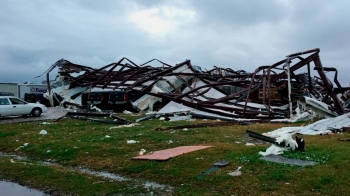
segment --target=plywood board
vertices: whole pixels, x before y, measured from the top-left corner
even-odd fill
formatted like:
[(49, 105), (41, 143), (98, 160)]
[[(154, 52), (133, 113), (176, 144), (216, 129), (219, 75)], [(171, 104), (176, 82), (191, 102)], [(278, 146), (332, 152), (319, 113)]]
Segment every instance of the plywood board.
[(187, 153), (203, 149), (211, 147), (212, 146), (180, 146), (182, 147), (178, 147), (164, 150), (156, 151), (151, 154), (134, 157), (132, 158), (134, 159), (153, 160), (167, 160), (173, 157), (174, 157)]

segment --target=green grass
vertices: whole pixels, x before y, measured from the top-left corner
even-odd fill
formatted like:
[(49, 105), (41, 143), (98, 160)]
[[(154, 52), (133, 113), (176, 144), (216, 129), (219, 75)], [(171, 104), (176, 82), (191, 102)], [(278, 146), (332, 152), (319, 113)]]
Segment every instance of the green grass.
[[(269, 195), (273, 194), (286, 195), (343, 195), (350, 190), (348, 180), (350, 176), (347, 167), (350, 162), (350, 142), (340, 142), (338, 138), (350, 138), (348, 133), (325, 136), (301, 136), (306, 142), (306, 152), (289, 151), (284, 153), (284, 157), (314, 161), (318, 164), (314, 166), (301, 167), (268, 162), (260, 159), (259, 151), (264, 151), (271, 145), (267, 144), (261, 144), (246, 147), (245, 143), (253, 141), (244, 134), (247, 129), (260, 133), (271, 131), (284, 126), (297, 126), (301, 124), (258, 124), (239, 126), (240, 125), (196, 128), (186, 130), (168, 130), (156, 131), (160, 127), (187, 125), (204, 122), (198, 118), (195, 122), (184, 121), (178, 122), (167, 122), (156, 119), (140, 122), (138, 126), (130, 128), (109, 129), (115, 125), (71, 119), (62, 119), (61, 121), (43, 125), (37, 122), (6, 124), (0, 126), (0, 152), (28, 157), (28, 161), (17, 161), (13, 164), (8, 157), (0, 157), (0, 178), (18, 182), (24, 185), (44, 190), (48, 193), (87, 195), (148, 195), (151, 191), (158, 195)], [(213, 147), (182, 155), (166, 161), (131, 160), (143, 148), (148, 152), (172, 148), (185, 145), (209, 145)], [(90, 175), (67, 169), (71, 166), (86, 168), (99, 171), (104, 171), (128, 177), (131, 181), (122, 182)], [(147, 180), (175, 187), (174, 192), (166, 192), (155, 189), (148, 190), (140, 185)], [(225, 160), (229, 161), (229, 165), (219, 168), (200, 179), (196, 178), (202, 173), (209, 170), (216, 161)], [(231, 177), (227, 173), (236, 170), (241, 165), (242, 176)], [(53, 166), (43, 165), (40, 161), (47, 161), (64, 166)], [(120, 116), (132, 121), (137, 117), (121, 114)], [(49, 134), (43, 136), (38, 133), (42, 130), (46, 130)], [(127, 140), (135, 140), (140, 142), (133, 144), (127, 144)], [(25, 142), (29, 145), (20, 148)]]

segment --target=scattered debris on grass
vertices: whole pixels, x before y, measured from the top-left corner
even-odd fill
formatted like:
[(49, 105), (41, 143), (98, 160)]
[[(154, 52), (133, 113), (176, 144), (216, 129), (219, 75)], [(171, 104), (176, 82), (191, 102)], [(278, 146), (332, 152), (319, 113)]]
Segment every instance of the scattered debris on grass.
[(223, 167), (228, 165), (229, 162), (227, 161), (219, 161), (215, 163), (214, 163), (212, 167), (207, 171), (202, 173), (202, 174), (197, 177), (197, 179), (201, 179), (202, 178), (206, 175), (214, 171), (219, 167)]
[(44, 135), (48, 134), (46, 130), (41, 130), (39, 133), (39, 134)]
[(240, 166), (237, 168), (238, 169), (232, 172), (229, 172), (228, 175), (233, 176), (239, 176), (243, 173), (239, 170), (243, 167), (241, 166)]

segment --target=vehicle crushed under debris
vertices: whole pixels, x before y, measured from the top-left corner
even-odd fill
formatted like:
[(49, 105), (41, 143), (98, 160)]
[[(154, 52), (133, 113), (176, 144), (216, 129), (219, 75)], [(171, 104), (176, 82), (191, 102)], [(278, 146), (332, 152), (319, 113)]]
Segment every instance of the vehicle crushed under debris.
[[(155, 111), (150, 117), (183, 113), (197, 118), (218, 119), (229, 121), (251, 120), (256, 121), (291, 121), (306, 120), (315, 116), (326, 117), (334, 117), (344, 114), (348, 111), (347, 105), (350, 100), (346, 93), (350, 88), (341, 86), (337, 79), (337, 69), (332, 67), (323, 67), (319, 56), (320, 51), (318, 48), (288, 55), (281, 60), (271, 65), (257, 67), (252, 73), (242, 70), (233, 70), (229, 68), (214, 67), (213, 69), (203, 71), (200, 66), (192, 65), (190, 59), (173, 66), (156, 59), (151, 60), (141, 65), (137, 65), (126, 57), (117, 62), (109, 64), (98, 69), (72, 63), (66, 60), (62, 59), (53, 64), (47, 71), (47, 78), (48, 92), (44, 95), (50, 102), (52, 106), (96, 108), (98, 106), (106, 110), (117, 110), (122, 104), (128, 104), (138, 111)], [(50, 82), (49, 73), (58, 66), (58, 77), (55, 82)], [(327, 77), (326, 72), (334, 72), (333, 82)], [(151, 63), (161, 64), (161, 66), (152, 66)], [(117, 93), (122, 96), (112, 96)]]

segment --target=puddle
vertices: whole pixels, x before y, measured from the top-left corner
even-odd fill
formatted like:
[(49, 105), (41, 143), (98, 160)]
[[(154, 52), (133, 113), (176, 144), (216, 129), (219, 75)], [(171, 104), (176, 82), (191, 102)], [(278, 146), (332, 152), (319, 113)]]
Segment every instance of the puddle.
[[(133, 181), (142, 183), (145, 188), (150, 189), (159, 189), (164, 190), (168, 192), (172, 192), (174, 189), (174, 187), (167, 185), (161, 184), (154, 182), (151, 181), (137, 180), (121, 176), (122, 175), (112, 174), (113, 173), (95, 171), (84, 168), (78, 167), (66, 167), (55, 163), (47, 162), (37, 162), (40, 164), (51, 166), (58, 166), (69, 169), (71, 170), (80, 172), (95, 176), (102, 177), (115, 180), (118, 181)], [(15, 155), (11, 155), (0, 152), (0, 157), (10, 157), (14, 159), (24, 161), (28, 160), (28, 158)], [(0, 193), (2, 193), (1, 190)]]
[[(118, 181), (125, 181), (132, 180), (132, 179), (124, 177), (119, 175), (113, 174), (106, 172), (99, 172), (86, 169), (71, 168), (74, 170), (88, 174), (96, 176), (103, 177), (111, 179)], [(143, 184), (145, 188), (152, 188), (169, 189), (174, 189), (171, 187), (166, 185), (160, 184), (154, 182), (148, 181), (144, 181)]]
[(47, 196), (44, 193), (34, 189), (30, 189), (28, 188), (15, 183), (3, 181), (0, 181), (0, 195), (13, 196)]

